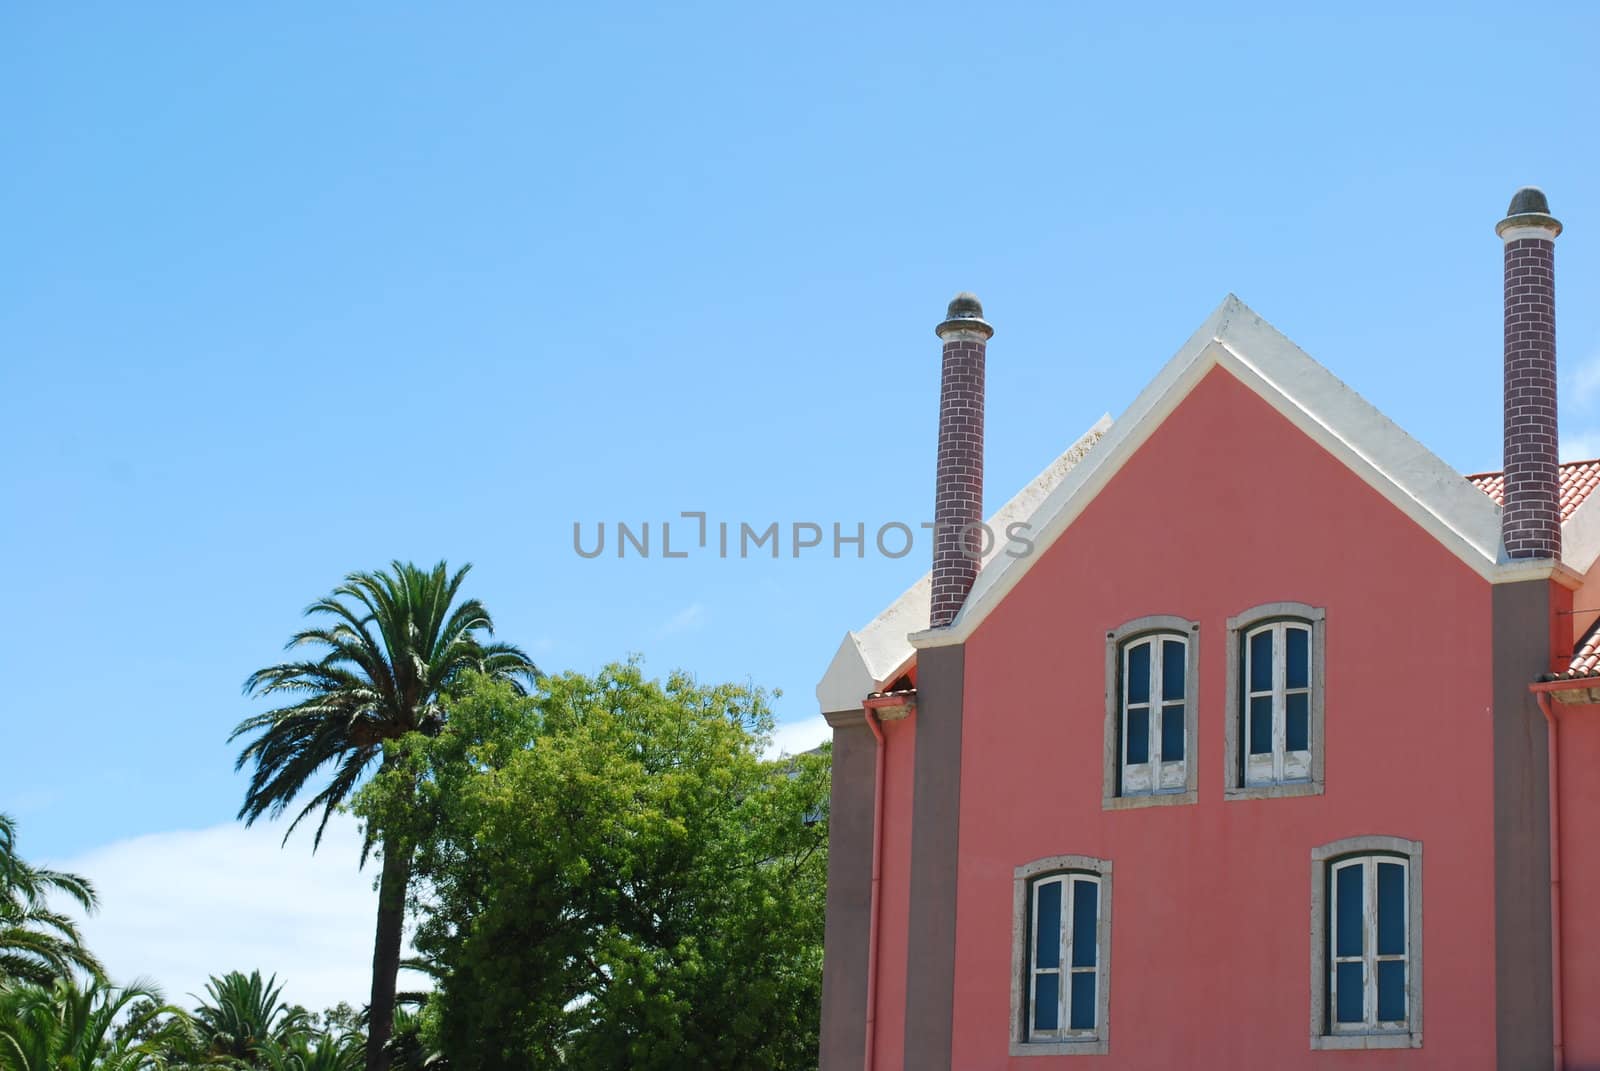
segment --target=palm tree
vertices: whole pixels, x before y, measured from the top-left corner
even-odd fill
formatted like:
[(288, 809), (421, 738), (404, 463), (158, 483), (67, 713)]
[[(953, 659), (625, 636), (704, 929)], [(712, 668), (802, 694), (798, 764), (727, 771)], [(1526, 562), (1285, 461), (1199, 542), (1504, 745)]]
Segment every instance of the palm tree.
[(84, 945), (76, 923), (69, 916), (51, 909), (46, 900), (56, 892), (75, 902), (84, 912), (92, 912), (98, 906), (95, 892), (90, 881), (77, 875), (29, 865), (15, 853), (16, 827), (13, 818), (0, 813), (0, 982), (29, 982), (43, 987), (80, 969), (96, 977), (103, 977), (103, 967)]
[(159, 992), (143, 982), (119, 989), (95, 979), (82, 986), (72, 979), (56, 979), (50, 987), (22, 984), (0, 988), (0, 1071), (157, 1071), (168, 1066), (162, 1054), (187, 1043), (189, 1023), (180, 1010), (162, 1004)]
[(364, 1063), (361, 1040), (357, 1035), (322, 1033), (313, 1037), (301, 1037), (287, 1044), (266, 1043), (263, 1047), (260, 1067), (265, 1071), (360, 1071)]
[(291, 1006), (281, 999), (282, 986), (274, 976), (264, 981), (257, 970), (248, 975), (234, 971), (220, 977), (213, 976), (206, 985), (207, 992), (193, 1016), (202, 1051), (208, 1057), (233, 1059), (254, 1067), (268, 1045), (283, 1046), (304, 1038), (310, 1025), (309, 1015), (304, 1008)]
[(401, 1007), (396, 1011), (394, 1034), (390, 1043), (393, 1068), (397, 1071), (444, 1071), (449, 1067), (442, 1054), (434, 1050), (423, 1037), (420, 1013)]
[[(481, 639), (494, 633), (491, 617), (478, 600), (455, 601), (470, 565), (450, 574), (442, 561), (430, 571), (396, 560), (387, 571), (351, 574), (329, 596), (311, 605), (305, 613), (327, 620), (292, 637), (287, 648), (322, 648), (320, 658), (268, 666), (252, 674), (244, 685), (247, 695), (294, 697), (294, 703), (241, 721), (230, 738), (250, 737), (235, 767), (254, 766), (240, 815), (248, 825), (264, 815), (279, 817), (325, 766), (332, 767), (330, 781), (315, 793), (290, 823), (289, 832), (318, 808), (322, 813), (314, 844), (318, 843), (329, 819), (375, 763), (388, 762), (383, 744), (415, 731), (434, 736), (444, 726), (443, 694), (463, 673), (474, 671), (521, 685), (537, 676), (537, 668), (518, 647)], [(367, 847), (377, 844), (382, 858), (367, 1041), (367, 1071), (386, 1071), (413, 846), (369, 827)]]

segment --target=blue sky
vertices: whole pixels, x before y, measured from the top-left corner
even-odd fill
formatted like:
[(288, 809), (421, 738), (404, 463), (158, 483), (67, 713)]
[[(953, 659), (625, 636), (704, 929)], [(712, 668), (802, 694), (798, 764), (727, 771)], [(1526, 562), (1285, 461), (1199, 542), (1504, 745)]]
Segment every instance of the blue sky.
[(931, 330), (955, 290), (975, 289), (997, 329), (989, 354), (988, 494), (997, 506), (1105, 411), (1115, 414), (1231, 290), (1457, 468), (1499, 467), (1500, 251), (1492, 228), (1519, 184), (1542, 184), (1567, 228), (1557, 252), (1564, 428), (1570, 452), (1600, 455), (1600, 192), (1593, 68), (1600, 17), (1584, 7), (1508, 17), (1502, 4), (1444, 17), (1303, 16), (1114, 17), (1105, 5), (550, 5), (10, 6), (0, 27), (0, 485), (7, 621), (0, 649), (0, 807), (18, 817), (28, 853), (71, 860), (135, 837), (227, 824), (243, 792), (226, 733), (252, 707), (239, 693), (247, 672), (276, 658), (304, 606), (349, 572), (398, 558), (475, 564), (469, 587), (546, 669), (589, 669), (638, 651), (650, 667), (781, 687), (780, 716), (793, 723), (816, 713), (811, 690), (845, 630), (862, 624), (925, 569), (925, 543), (909, 558), (743, 560), (578, 558), (572, 524), (661, 522), (693, 509), (736, 524), (924, 521), (931, 510), (938, 344)]

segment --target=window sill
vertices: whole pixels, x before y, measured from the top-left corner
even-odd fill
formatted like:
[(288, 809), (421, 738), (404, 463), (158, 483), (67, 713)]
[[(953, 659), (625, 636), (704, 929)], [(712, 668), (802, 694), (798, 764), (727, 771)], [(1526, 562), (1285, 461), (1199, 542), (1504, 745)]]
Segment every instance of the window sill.
[(1422, 1038), (1420, 1032), (1408, 1032), (1392, 1031), (1379, 1033), (1356, 1034), (1318, 1035), (1311, 1037), (1311, 1049), (1316, 1050), (1362, 1050), (1422, 1048)]
[(1158, 806), (1163, 806), (1193, 804), (1197, 803), (1197, 792), (1194, 788), (1183, 792), (1156, 793), (1130, 796), (1103, 797), (1103, 809), (1108, 811), (1127, 810)]
[(1224, 793), (1224, 800), (1239, 800), (1289, 798), (1322, 795), (1324, 790), (1322, 782), (1292, 782), (1280, 784), (1227, 788)]
[(1013, 1040), (1010, 1045), (1009, 1055), (1013, 1057), (1079, 1055), (1104, 1055), (1108, 1053), (1108, 1040), (1103, 1036), (1073, 1040), (1029, 1042)]

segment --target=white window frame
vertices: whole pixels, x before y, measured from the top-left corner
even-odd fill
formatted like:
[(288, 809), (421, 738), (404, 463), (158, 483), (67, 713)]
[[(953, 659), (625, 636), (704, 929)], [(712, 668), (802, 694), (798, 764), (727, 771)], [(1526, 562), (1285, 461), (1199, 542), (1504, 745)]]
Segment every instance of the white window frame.
[[(1391, 836), (1362, 836), (1339, 841), (1315, 849), (1312, 854), (1312, 939), (1311, 1048), (1316, 1049), (1420, 1048), (1422, 1044), (1422, 843)], [(1405, 879), (1405, 953), (1380, 955), (1377, 951), (1377, 876), (1379, 863), (1402, 865)], [(1363, 942), (1360, 956), (1338, 956), (1336, 945), (1338, 872), (1351, 867), (1363, 867)], [(1399, 1021), (1377, 1020), (1377, 963), (1398, 960), (1406, 964), (1406, 1019)], [(1363, 965), (1363, 1022), (1356, 1023), (1337, 1022), (1337, 965), (1355, 961)]]
[[(1228, 620), (1228, 658), (1226, 738), (1227, 772), (1224, 794), (1226, 799), (1252, 799), (1322, 794), (1324, 787), (1325, 670), (1325, 609), (1301, 603), (1281, 602), (1260, 605)], [(1252, 755), (1249, 751), (1253, 699), (1270, 698), (1273, 722), (1271, 754)], [(1272, 634), (1273, 661), (1271, 687), (1265, 691), (1251, 688), (1251, 638), (1266, 633)], [(1290, 631), (1302, 631), (1307, 635), (1308, 675), (1306, 687), (1288, 688), (1286, 677), (1287, 636)], [(1287, 748), (1287, 711), (1289, 695), (1307, 695), (1307, 749), (1291, 751)]]
[[(1105, 718), (1102, 805), (1107, 810), (1155, 805), (1195, 803), (1198, 795), (1197, 716), (1199, 693), (1199, 623), (1174, 615), (1152, 615), (1130, 621), (1106, 633), (1106, 714)], [(1127, 764), (1128, 660), (1133, 649), (1144, 643), (1151, 643), (1151, 694), (1145, 707), (1149, 713), (1149, 751), (1146, 764)], [(1164, 671), (1161, 642), (1174, 639), (1184, 645), (1183, 733), (1184, 759), (1164, 762), (1161, 756), (1162, 717), (1168, 704), (1161, 700), (1162, 675)]]
[[(1059, 888), (1060, 901), (1056, 940), (1058, 951), (1057, 966), (1043, 969), (1030, 961), (1027, 1033), (1029, 1042), (1093, 1039), (1097, 1033), (1097, 1022), (1086, 1028), (1070, 1026), (1072, 988), (1078, 975), (1091, 975), (1098, 986), (1099, 961), (1098, 918), (1102, 890), (1098, 875), (1077, 871), (1065, 871), (1038, 877), (1031, 882), (1031, 897), (1029, 951), (1037, 949), (1040, 896), (1047, 887)], [(1096, 934), (1093, 964), (1086, 967), (1074, 965), (1077, 903), (1077, 887), (1081, 884), (1094, 888)], [(1057, 980), (1056, 1029), (1044, 1030), (1034, 1027), (1038, 985), (1043, 975), (1054, 975)]]
[[(1298, 619), (1279, 619), (1246, 630), (1241, 639), (1244, 657), (1240, 686), (1243, 697), (1244, 783), (1248, 787), (1311, 781), (1311, 751), (1309, 745), (1309, 711), (1312, 688), (1310, 668), (1313, 629), (1310, 622)], [(1287, 711), (1289, 697), (1306, 696), (1308, 748), (1290, 751), (1287, 742)], [(1287, 683), (1287, 657), (1288, 639), (1291, 632), (1304, 634), (1308, 659), (1307, 682), (1304, 687), (1290, 688)], [(1272, 662), (1268, 687), (1264, 690), (1253, 689), (1255, 639), (1263, 635), (1271, 635)], [(1256, 703), (1261, 698), (1270, 702), (1270, 751), (1258, 754), (1252, 752)]]
[[(1052, 856), (1017, 867), (1014, 872), (1013, 939), (1010, 1054), (1014, 1056), (1045, 1055), (1106, 1054), (1109, 1045), (1110, 941), (1111, 931), (1112, 863), (1107, 860), (1075, 855)], [(1045, 884), (1060, 881), (1063, 896), (1060, 911), (1060, 959), (1057, 967), (1040, 971), (1031, 962), (1036, 939), (1035, 930), (1039, 889)], [(1097, 887), (1096, 953), (1093, 967), (1072, 967), (1073, 882), (1088, 881)], [(1059, 975), (1057, 1030), (1040, 1032), (1033, 1029), (1033, 1007), (1038, 975), (1050, 972)], [(1095, 1021), (1092, 1029), (1070, 1029), (1070, 978), (1075, 974), (1095, 975)]]

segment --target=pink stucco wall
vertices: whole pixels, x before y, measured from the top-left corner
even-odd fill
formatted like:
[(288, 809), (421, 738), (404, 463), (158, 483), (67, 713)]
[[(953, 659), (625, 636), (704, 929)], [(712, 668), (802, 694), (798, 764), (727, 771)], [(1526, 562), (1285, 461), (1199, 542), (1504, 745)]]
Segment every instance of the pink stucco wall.
[(877, 1010), (874, 1032), (875, 1067), (899, 1067), (904, 1047), (910, 858), (916, 722), (913, 717), (884, 723), (886, 754), (881, 878)]
[(1560, 810), (1561, 922), (1563, 945), (1563, 1028), (1567, 1068), (1576, 1071), (1600, 1068), (1600, 801), (1600, 779), (1594, 775), (1600, 768), (1600, 705), (1558, 706)]
[[(1120, 1068), (1475, 1067), (1494, 1051), (1490, 587), (1414, 523), (1225, 371), (1212, 370), (974, 634), (967, 647), (962, 773), (953, 1066), (962, 1069), (1076, 1067)], [(1326, 1053), (1309, 1049), (1310, 853), (1317, 845), (1360, 834), (1392, 834), (1424, 842), (1423, 1049)], [(1109, 1056), (1007, 1057), (1013, 867), (1064, 852), (1108, 858), (1114, 863)], [(1225, 619), (1256, 604), (1293, 599), (1326, 608), (1326, 795), (1306, 798), (1224, 802)], [(1200, 621), (1199, 803), (1109, 812), (1101, 808), (1105, 633), (1129, 619), (1160, 612)]]

